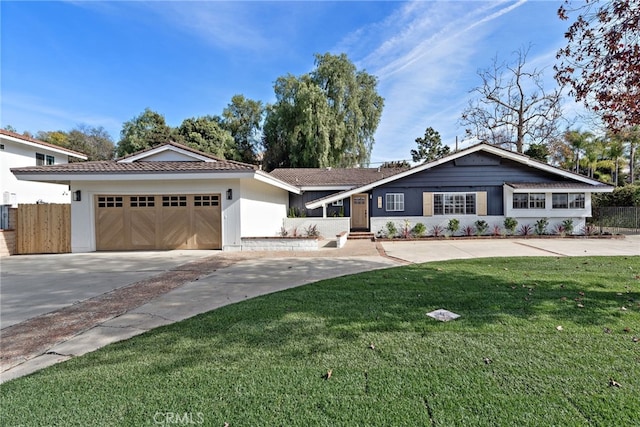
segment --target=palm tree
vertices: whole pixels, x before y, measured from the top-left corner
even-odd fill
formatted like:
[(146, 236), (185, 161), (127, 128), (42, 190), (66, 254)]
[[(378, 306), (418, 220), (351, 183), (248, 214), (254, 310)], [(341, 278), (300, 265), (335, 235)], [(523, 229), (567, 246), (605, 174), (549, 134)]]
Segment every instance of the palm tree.
[(571, 148), (573, 152), (573, 159), (572, 163), (575, 168), (575, 172), (578, 173), (580, 172), (580, 156), (582, 151), (585, 150), (590, 141), (593, 139), (593, 135), (589, 132), (583, 132), (575, 130), (571, 131), (567, 130), (564, 135), (564, 138)]

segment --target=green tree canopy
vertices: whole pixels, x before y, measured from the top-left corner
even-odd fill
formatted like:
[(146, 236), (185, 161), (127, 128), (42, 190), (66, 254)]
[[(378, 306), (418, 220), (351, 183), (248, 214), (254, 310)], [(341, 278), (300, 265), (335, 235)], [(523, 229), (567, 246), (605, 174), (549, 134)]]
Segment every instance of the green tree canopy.
[(172, 128), (166, 124), (164, 116), (147, 108), (146, 108), (143, 113), (124, 123), (120, 134), (121, 138), (117, 147), (117, 155), (120, 157), (151, 147), (168, 142), (173, 139)]
[(195, 149), (221, 158), (230, 159), (240, 159), (236, 151), (233, 137), (228, 131), (222, 128), (220, 117), (208, 116), (185, 119), (177, 130), (178, 139), (183, 143)]
[(261, 124), (265, 111), (261, 101), (256, 101), (246, 98), (242, 95), (234, 95), (230, 103), (223, 111), (222, 115), (223, 119), (222, 124), (225, 129), (230, 132), (235, 142), (235, 149), (237, 153), (237, 159), (246, 163), (258, 163), (258, 147), (260, 142)]
[(93, 127), (82, 124), (68, 132), (59, 130), (57, 131), (39, 131), (36, 135), (37, 139), (82, 153), (86, 155), (89, 161), (98, 160), (108, 160), (113, 159), (115, 149), (113, 141), (108, 132), (102, 127)]
[(414, 162), (423, 162), (425, 163), (431, 161), (436, 160), (449, 154), (450, 150), (450, 147), (442, 144), (440, 134), (431, 127), (427, 127), (425, 131), (424, 137), (414, 139), (418, 146), (417, 150), (411, 150), (412, 158)]
[(316, 69), (310, 73), (297, 77), (290, 75), (278, 78), (274, 86), (276, 103), (267, 108), (263, 137), (265, 167), (269, 170), (278, 167), (347, 167), (368, 163), (374, 141), (373, 137), (381, 116), (384, 100), (376, 91), (377, 78), (363, 71), (359, 71), (345, 54), (334, 55), (328, 54), (315, 54)]

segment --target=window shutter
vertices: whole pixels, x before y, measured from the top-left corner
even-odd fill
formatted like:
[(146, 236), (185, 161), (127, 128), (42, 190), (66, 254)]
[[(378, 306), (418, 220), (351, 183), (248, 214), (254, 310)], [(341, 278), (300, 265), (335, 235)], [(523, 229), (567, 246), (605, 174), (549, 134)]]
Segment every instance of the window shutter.
[(477, 215), (482, 216), (486, 216), (487, 214), (487, 192), (478, 192), (476, 198), (477, 196)]
[(432, 216), (433, 214), (433, 193), (428, 192), (424, 192), (423, 195), (423, 216)]

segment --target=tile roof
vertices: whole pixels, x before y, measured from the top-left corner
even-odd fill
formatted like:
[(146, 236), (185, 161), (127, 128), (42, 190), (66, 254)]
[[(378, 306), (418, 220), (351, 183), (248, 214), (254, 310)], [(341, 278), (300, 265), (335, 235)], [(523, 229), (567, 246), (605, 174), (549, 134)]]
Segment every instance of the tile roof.
[(55, 149), (66, 152), (71, 155), (82, 158), (86, 158), (85, 154), (72, 150), (68, 149), (64, 147), (49, 143), (27, 136), (23, 135), (13, 132), (2, 129), (0, 129), (0, 135), (3, 135), (39, 145), (46, 147)]
[(26, 167), (12, 168), (11, 171), (18, 174), (27, 173), (31, 174), (35, 173), (48, 174), (92, 174), (115, 173), (172, 173), (238, 171), (255, 171), (255, 166), (238, 162), (221, 160), (212, 162), (193, 161), (140, 161), (129, 163), (119, 163), (115, 161), (100, 161), (80, 162), (56, 165)]
[(587, 189), (592, 190), (599, 187), (606, 188), (611, 186), (606, 184), (598, 185), (591, 185), (586, 183), (576, 182), (562, 181), (564, 182), (505, 182), (505, 184), (515, 189), (565, 189), (569, 190), (582, 189)]
[(278, 179), (298, 187), (329, 186), (358, 186), (367, 184), (399, 173), (409, 168), (281, 168), (271, 171), (270, 175)]

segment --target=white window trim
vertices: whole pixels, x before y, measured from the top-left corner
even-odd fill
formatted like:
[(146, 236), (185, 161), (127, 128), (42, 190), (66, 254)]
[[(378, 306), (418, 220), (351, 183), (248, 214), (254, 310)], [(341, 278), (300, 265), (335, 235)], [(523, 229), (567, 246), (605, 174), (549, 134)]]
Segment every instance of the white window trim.
[(343, 206), (343, 199), (339, 200), (338, 200), (331, 203), (331, 206), (335, 206), (339, 207)]
[[(402, 212), (405, 210), (404, 203), (404, 193), (385, 193), (385, 211), (390, 212)], [(394, 202), (390, 203), (389, 200), (390, 195), (393, 199)], [(390, 205), (392, 205), (393, 209), (390, 209)], [(401, 201), (397, 200), (401, 198)]]
[[(469, 216), (473, 216), (477, 215), (478, 209), (478, 192), (472, 192), (467, 191), (465, 192), (433, 192), (433, 215), (436, 216), (458, 215)], [(464, 195), (464, 207), (465, 213), (444, 213), (444, 197), (448, 195), (450, 196), (455, 195)], [(466, 201), (467, 195), (471, 194), (474, 196), (474, 207), (473, 205), (474, 213), (466, 213), (467, 208)], [(440, 195), (443, 196), (443, 213), (436, 213), (436, 205), (435, 207), (436, 200), (436, 196)]]

